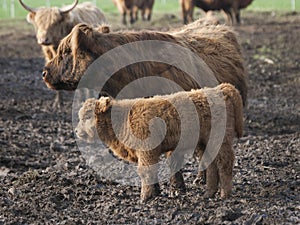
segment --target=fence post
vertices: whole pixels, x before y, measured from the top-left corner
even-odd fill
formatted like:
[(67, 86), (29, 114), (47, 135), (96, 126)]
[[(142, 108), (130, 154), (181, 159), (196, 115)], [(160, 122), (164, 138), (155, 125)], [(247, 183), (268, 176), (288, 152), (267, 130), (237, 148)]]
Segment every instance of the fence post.
[(6, 10), (7, 12), (8, 7), (7, 4), (7, 0), (3, 0), (2, 4), (3, 3), (2, 5), (4, 6), (2, 6), (5, 12)]
[(295, 0), (291, 0), (292, 10), (293, 11), (297, 10), (296, 9), (296, 4)]
[(15, 7), (14, 0), (11, 0), (10, 3), (10, 13), (12, 18), (15, 18)]

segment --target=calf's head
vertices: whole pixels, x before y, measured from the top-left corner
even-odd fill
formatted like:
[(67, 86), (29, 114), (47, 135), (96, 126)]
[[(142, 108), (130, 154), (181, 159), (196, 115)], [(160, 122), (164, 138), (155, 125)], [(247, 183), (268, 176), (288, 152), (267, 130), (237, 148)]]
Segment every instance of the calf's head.
[(59, 9), (58, 7), (43, 7), (36, 9), (30, 7), (26, 5), (20, 0), (19, 0), (20, 4), (29, 12), (27, 16), (27, 21), (32, 24), (35, 28), (37, 41), (39, 45), (52, 45), (56, 48), (58, 45), (60, 40), (68, 34), (71, 30), (73, 26), (72, 21), (72, 17), (71, 19), (70, 12), (77, 6), (78, 0), (75, 1), (74, 4), (67, 7), (63, 9)]
[(103, 37), (104, 33), (108, 33), (111, 31), (107, 25), (103, 25), (95, 29), (85, 24), (82, 23), (75, 26), (70, 33), (70, 34), (63, 38), (58, 47), (57, 51), (57, 55), (45, 65), (43, 72), (43, 79), (47, 86), (52, 89), (59, 90), (75, 90), (81, 78), (86, 70), (90, 64), (100, 56), (103, 52), (107, 51), (105, 49), (107, 38)]
[(96, 140), (98, 137), (95, 125), (95, 107), (97, 99), (91, 98), (86, 100), (86, 101), (80, 109), (78, 114), (79, 120), (78, 124), (75, 130), (75, 132), (78, 138), (84, 140), (88, 142), (92, 142)]
[[(75, 132), (78, 138), (84, 140), (88, 142), (93, 142), (97, 140), (99, 138), (98, 135), (96, 127), (96, 116), (98, 115), (103, 117), (107, 116), (106, 113), (111, 107), (111, 98), (109, 97), (101, 97), (98, 101), (94, 98), (90, 98), (85, 101), (83, 105), (80, 109), (78, 114), (79, 120), (77, 127), (75, 128)], [(101, 124), (97, 124), (100, 125), (101, 127)]]

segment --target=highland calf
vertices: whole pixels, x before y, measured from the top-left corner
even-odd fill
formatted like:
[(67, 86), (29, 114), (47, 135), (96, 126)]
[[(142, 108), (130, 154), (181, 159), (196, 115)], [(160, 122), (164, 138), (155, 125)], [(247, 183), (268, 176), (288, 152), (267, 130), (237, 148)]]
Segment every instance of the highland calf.
[(193, 14), (194, 8), (195, 6), (200, 8), (204, 10), (206, 13), (212, 10), (223, 10), (227, 17), (227, 22), (230, 24), (237, 22), (239, 25), (240, 21), (240, 9), (246, 8), (249, 4), (250, 5), (253, 0), (180, 0), (180, 3), (182, 11), (182, 14), (184, 25), (193, 21)]
[[(188, 50), (196, 56), (196, 60), (190, 60), (190, 53), (178, 52), (171, 56), (174, 61), (172, 65), (154, 61), (146, 61), (135, 63), (120, 69), (106, 82), (102, 90), (114, 97), (128, 84), (133, 81), (143, 77), (149, 77), (154, 75), (158, 77), (166, 78), (173, 81), (186, 91), (196, 88), (201, 88), (200, 84), (182, 70), (174, 66), (180, 62), (186, 62), (186, 66), (189, 67), (202, 63), (203, 67), (199, 69), (195, 72), (205, 80), (208, 76), (207, 69), (210, 70), (215, 77), (217, 84), (225, 82), (233, 84), (241, 93), (244, 104), (246, 103), (247, 93), (247, 81), (243, 58), (240, 45), (237, 40), (236, 35), (229, 26), (221, 25), (203, 25), (198, 21), (185, 26), (180, 30), (169, 32), (143, 31), (136, 32), (131, 31), (104, 33), (84, 24), (80, 24), (75, 27), (69, 35), (62, 40), (58, 48), (58, 55), (45, 65), (43, 72), (43, 77), (44, 81), (48, 87), (57, 90), (76, 90), (81, 79), (90, 65), (101, 56), (110, 51), (124, 45), (134, 43), (144, 43), (141, 41), (160, 41), (160, 43), (169, 43), (183, 48)], [(109, 59), (111, 60), (105, 65), (116, 66), (124, 59), (116, 57)], [(139, 58), (154, 49), (146, 50), (141, 48), (137, 49)], [(171, 47), (165, 51), (153, 52), (153, 54), (161, 54), (165, 55), (175, 50)], [(137, 56), (137, 55), (130, 52), (126, 52), (126, 61)], [(105, 72), (94, 76), (106, 77)], [(139, 97), (144, 97), (143, 93), (140, 93)]]
[[(242, 100), (238, 90), (237, 90), (230, 84), (224, 83), (214, 88), (207, 88), (195, 90), (188, 92), (179, 92), (169, 95), (157, 96), (150, 98), (146, 98), (115, 100), (108, 97), (102, 97), (98, 100), (94, 99), (88, 99), (79, 111), (79, 122), (75, 130), (76, 133), (79, 138), (90, 141), (99, 138), (112, 150), (115, 155), (124, 160), (138, 164), (138, 172), (140, 176), (142, 184), (141, 195), (141, 200), (147, 200), (159, 194), (158, 175), (158, 164), (160, 155), (167, 154), (171, 159), (171, 163), (177, 164), (182, 166), (182, 162), (187, 149), (191, 147), (187, 139), (183, 147), (175, 150), (182, 135), (182, 126), (188, 129), (184, 131), (190, 136), (196, 132), (193, 128), (195, 120), (191, 119), (191, 111), (186, 108), (186, 102), (190, 100), (195, 107), (195, 115), (199, 120), (200, 128), (200, 136), (196, 135), (196, 147), (195, 154), (200, 156), (207, 151), (210, 156), (214, 151), (217, 155), (211, 160), (206, 172), (207, 176), (207, 186), (206, 197), (212, 197), (218, 190), (219, 185), (220, 189), (221, 198), (226, 198), (230, 196), (232, 189), (232, 181), (234, 161), (234, 152), (232, 147), (234, 138), (242, 136), (243, 124), (243, 109)], [(224, 131), (224, 137), (221, 141), (221, 145), (219, 149), (211, 149), (207, 146), (212, 130), (212, 124), (213, 117), (219, 119), (225, 119)], [(151, 147), (149, 144), (139, 145), (136, 140), (146, 140), (150, 136), (154, 136), (161, 140)], [(150, 126), (155, 118), (159, 118), (163, 120), (165, 124), (165, 130), (154, 128)], [(181, 186), (185, 184), (180, 172), (171, 168), (171, 184), (174, 176), (180, 175), (182, 180)], [(115, 121), (111, 118), (114, 112), (120, 113), (124, 116)], [(220, 100), (214, 100), (211, 102), (207, 99), (213, 95), (217, 95)], [(218, 109), (213, 116), (211, 110), (212, 105)], [(113, 124), (117, 124), (120, 129), (114, 129)], [(179, 106), (183, 112), (179, 114)]]

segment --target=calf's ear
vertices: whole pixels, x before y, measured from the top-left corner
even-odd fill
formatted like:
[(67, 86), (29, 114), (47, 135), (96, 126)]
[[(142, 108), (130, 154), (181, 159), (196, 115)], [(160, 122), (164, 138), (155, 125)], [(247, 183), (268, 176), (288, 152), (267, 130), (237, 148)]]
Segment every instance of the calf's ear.
[(95, 112), (95, 114), (98, 114), (106, 112), (111, 106), (111, 98), (109, 97), (101, 97), (100, 99), (96, 101)]

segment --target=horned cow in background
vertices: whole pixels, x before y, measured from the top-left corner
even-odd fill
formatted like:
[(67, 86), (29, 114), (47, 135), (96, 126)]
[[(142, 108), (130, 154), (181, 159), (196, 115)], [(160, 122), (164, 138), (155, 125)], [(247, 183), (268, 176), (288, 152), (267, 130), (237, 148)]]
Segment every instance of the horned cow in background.
[(99, 8), (88, 2), (78, 4), (78, 0), (77, 0), (71, 5), (66, 6), (62, 8), (54, 7), (43, 7), (36, 9), (34, 9), (26, 5), (20, 0), (19, 1), (21, 4), (29, 13), (27, 16), (27, 21), (32, 24), (35, 28), (37, 41), (39, 45), (41, 45), (45, 56), (46, 62), (52, 59), (56, 53), (57, 48), (61, 39), (68, 35), (72, 29), (76, 24), (84, 22), (85, 23), (97, 26), (106, 23), (106, 19), (104, 15)]
[[(62, 8), (54, 7), (43, 7), (36, 9), (32, 8), (27, 5), (21, 0), (19, 0), (20, 4), (29, 12), (27, 16), (27, 21), (35, 27), (37, 42), (42, 48), (45, 58), (46, 63), (52, 59), (56, 54), (57, 48), (60, 42), (65, 36), (69, 34), (73, 27), (77, 24), (82, 22), (96, 26), (106, 23), (106, 19), (104, 15), (101, 10), (92, 4), (88, 2), (78, 4), (78, 0), (77, 0), (71, 5), (66, 6)], [(60, 95), (58, 92), (53, 106), (60, 106)]]

